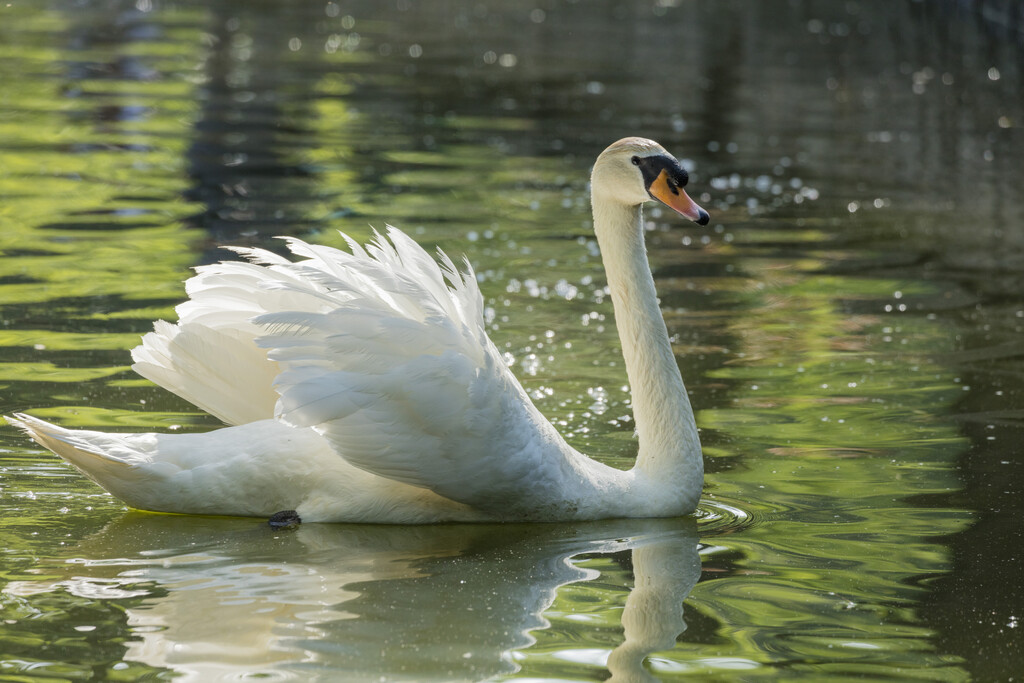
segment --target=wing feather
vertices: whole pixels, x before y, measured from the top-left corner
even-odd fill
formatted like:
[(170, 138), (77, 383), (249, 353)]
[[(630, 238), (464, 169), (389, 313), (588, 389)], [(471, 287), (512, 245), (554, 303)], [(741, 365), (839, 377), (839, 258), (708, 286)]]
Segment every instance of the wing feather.
[[(507, 512), (512, 504), (552, 498), (550, 488), (560, 486), (566, 474), (568, 446), (534, 406), (487, 335), (483, 315), (483, 300), (473, 272), (461, 273), (443, 252), (436, 261), (410, 238), (393, 228), (366, 247), (365, 257), (347, 254), (317, 268), (343, 280), (345, 291), (359, 291), (329, 311), (303, 315), (293, 311), (269, 313), (252, 319), (265, 333), (255, 341), (283, 370), (276, 380), (278, 418), (297, 426), (313, 426), (351, 464), (379, 475), (431, 490), (457, 501)], [(334, 258), (329, 250), (303, 248), (293, 243), (292, 250), (321, 260)], [(316, 284), (342, 291), (325, 279)]]
[(554, 498), (575, 464), (573, 452), (534, 406), (486, 333), (482, 295), (471, 267), (461, 272), (443, 251), (435, 259), (399, 230), (389, 227), (386, 236), (378, 234), (364, 248), (345, 235), (350, 252), (309, 244), (293, 237), (284, 239), (296, 262), (263, 250), (235, 249), (248, 260), (201, 267), (185, 286), (191, 300), (178, 307), (179, 324), (159, 322), (134, 353), (139, 372), (232, 424), (268, 417), (272, 398), (277, 419), (296, 426), (313, 427), (351, 464), (378, 475), (431, 490), (451, 499), (508, 516)]

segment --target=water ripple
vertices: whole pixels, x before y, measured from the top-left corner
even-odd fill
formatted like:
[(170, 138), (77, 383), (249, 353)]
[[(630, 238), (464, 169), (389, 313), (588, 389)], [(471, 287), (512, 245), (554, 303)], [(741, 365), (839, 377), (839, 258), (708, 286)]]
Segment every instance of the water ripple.
[(754, 526), (760, 517), (755, 513), (746, 511), (735, 505), (719, 499), (712, 500), (703, 497), (696, 512), (701, 537), (723, 535), (733, 533)]

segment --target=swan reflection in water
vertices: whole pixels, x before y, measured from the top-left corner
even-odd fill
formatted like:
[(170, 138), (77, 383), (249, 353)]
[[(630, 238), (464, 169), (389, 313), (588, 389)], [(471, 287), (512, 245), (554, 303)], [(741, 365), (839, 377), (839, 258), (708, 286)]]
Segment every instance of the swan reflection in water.
[(62, 570), (63, 578), (8, 583), (3, 592), (24, 596), (63, 589), (86, 599), (136, 598), (125, 612), (133, 640), (127, 643), (126, 660), (172, 669), (186, 680), (202, 681), (253, 676), (281, 679), (452, 681), (478, 680), (519, 670), (516, 652), (534, 643), (531, 631), (548, 627), (543, 613), (553, 605), (561, 586), (595, 579), (600, 573), (574, 565), (573, 557), (631, 552), (635, 583), (622, 612), (623, 641), (607, 655), (606, 665), (614, 682), (655, 680), (643, 665), (649, 653), (671, 649), (685, 627), (682, 604), (701, 572), (695, 519), (624, 520), (566, 525), (481, 525), (383, 526), (306, 524), (293, 531), (275, 532), (240, 520), (127, 513), (73, 548)]

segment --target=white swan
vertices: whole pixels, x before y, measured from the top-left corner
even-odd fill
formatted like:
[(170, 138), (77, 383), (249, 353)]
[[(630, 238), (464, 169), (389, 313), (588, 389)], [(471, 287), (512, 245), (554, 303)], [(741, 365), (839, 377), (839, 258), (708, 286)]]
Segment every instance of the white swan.
[(684, 193), (688, 173), (657, 142), (628, 137), (611, 145), (597, 158), (591, 178), (594, 227), (603, 258), (630, 385), (640, 453), (629, 472), (608, 467), (573, 450), (537, 410), (485, 332), (481, 296), (472, 270), (462, 275), (442, 252), (439, 263), (396, 228), (364, 248), (349, 240), (352, 253), (287, 239), (297, 263), (260, 249), (234, 249), (249, 260), (202, 267), (185, 284), (190, 300), (179, 306), (176, 326), (160, 320), (132, 353), (135, 371), (234, 426), (202, 434), (113, 434), (65, 429), (20, 413), (6, 419), (132, 507), (164, 512), (258, 516), (295, 508), (303, 521), (404, 523), (455, 521), (544, 521), (684, 515), (695, 510), (703, 486), (703, 464), (697, 428), (660, 311), (644, 243), (641, 204), (653, 197), (703, 226), (709, 215)]

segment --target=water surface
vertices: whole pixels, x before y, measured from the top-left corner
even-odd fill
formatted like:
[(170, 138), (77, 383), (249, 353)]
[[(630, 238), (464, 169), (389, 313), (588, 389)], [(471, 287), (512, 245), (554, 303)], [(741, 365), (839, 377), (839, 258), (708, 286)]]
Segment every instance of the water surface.
[(648, 206), (650, 252), (663, 309), (705, 444), (708, 484), (696, 519), (507, 527), (390, 528), (312, 525), (277, 535), (253, 520), (183, 518), (133, 512), (8, 428), (0, 436), (0, 678), (25, 679), (507, 680), (741, 680), (870, 677), (881, 680), (1009, 680), (1021, 671), (1021, 530), (1024, 346), (1023, 49), (1015, 33), (952, 2), (462, 2), (84, 2), (0, 7), (0, 405), (80, 428), (173, 431), (214, 429), (218, 422), (130, 373), (128, 351), (156, 318), (172, 318), (191, 267), (227, 257), (220, 244), (256, 244), (278, 250), (274, 235), (294, 235), (341, 247), (340, 229), (363, 240), (388, 222), (475, 264), (487, 302), (490, 329), (538, 405), (576, 446), (615, 466), (629, 467), (636, 449), (611, 306), (590, 224), (586, 179), (595, 154), (619, 137), (637, 133), (658, 139), (691, 167), (691, 192), (712, 212), (712, 225), (699, 229)]

